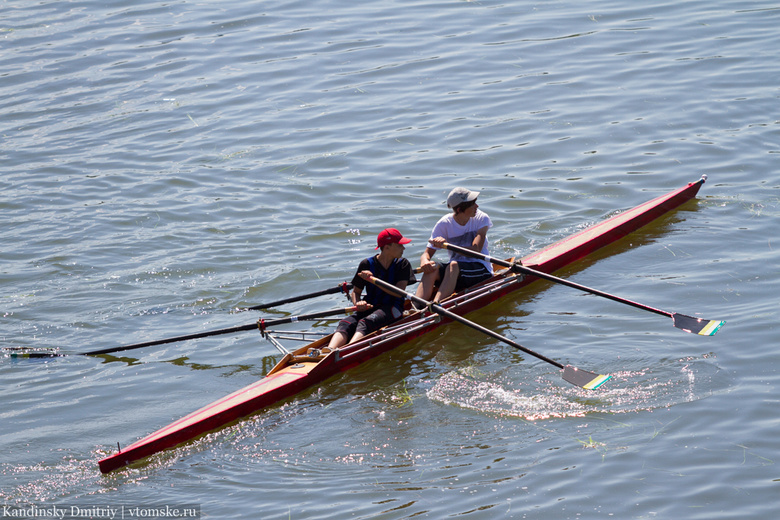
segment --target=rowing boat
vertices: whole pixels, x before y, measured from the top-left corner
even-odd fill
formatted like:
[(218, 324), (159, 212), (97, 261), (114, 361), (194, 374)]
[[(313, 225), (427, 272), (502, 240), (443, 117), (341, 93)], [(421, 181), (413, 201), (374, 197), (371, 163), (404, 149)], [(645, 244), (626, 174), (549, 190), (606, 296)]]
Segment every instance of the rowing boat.
[[(327, 349), (330, 337), (327, 336), (286, 354), (262, 379), (200, 409), (99, 461), (100, 472), (108, 473), (167, 449), (192, 440), (206, 433), (226, 426), (242, 418), (294, 396), (308, 388), (431, 331), (451, 320), (425, 310), (415, 312), (412, 308), (405, 317), (387, 327), (367, 336), (360, 341), (331, 352)], [(624, 237), (695, 197), (707, 177), (703, 177), (699, 180), (605, 220), (521, 259), (521, 264), (544, 273), (552, 273)], [(511, 269), (497, 267), (494, 277), (463, 292), (455, 294), (440, 305), (449, 312), (461, 316), (480, 308), (532, 282), (539, 278), (516, 273)]]

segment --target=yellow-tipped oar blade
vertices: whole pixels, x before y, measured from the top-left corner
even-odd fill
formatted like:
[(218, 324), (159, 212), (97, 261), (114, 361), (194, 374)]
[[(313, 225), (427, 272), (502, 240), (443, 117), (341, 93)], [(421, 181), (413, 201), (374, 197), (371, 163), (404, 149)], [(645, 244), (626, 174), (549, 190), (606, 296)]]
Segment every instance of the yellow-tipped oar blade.
[(697, 318), (677, 313), (673, 313), (672, 317), (675, 327), (690, 333), (706, 336), (713, 336), (725, 323), (725, 321), (713, 320), (709, 320), (701, 318)]
[(564, 369), (563, 376), (562, 376), (565, 381), (585, 389), (592, 390), (599, 387), (612, 377), (609, 375), (602, 375), (591, 372), (568, 365)]
[(665, 316), (673, 318), (675, 327), (684, 331), (691, 333), (708, 336), (713, 336), (726, 321), (708, 320), (696, 318), (655, 308), (570, 281), (545, 272), (535, 270), (521, 264), (498, 259), (458, 246), (453, 245), (445, 242), (443, 247), (447, 249), (469, 257), (480, 259), (509, 268), (516, 272), (523, 273), (567, 286), (637, 308)]

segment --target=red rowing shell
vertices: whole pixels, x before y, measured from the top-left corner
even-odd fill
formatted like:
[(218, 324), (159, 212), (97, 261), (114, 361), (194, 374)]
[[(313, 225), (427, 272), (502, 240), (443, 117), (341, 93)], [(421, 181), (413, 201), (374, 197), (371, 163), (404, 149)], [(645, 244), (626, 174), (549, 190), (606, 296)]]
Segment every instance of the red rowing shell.
[[(358, 342), (317, 360), (306, 360), (303, 356), (309, 348), (320, 348), (327, 345), (328, 338), (321, 339), (286, 356), (262, 379), (206, 406), (126, 447), (119, 452), (99, 461), (100, 472), (107, 473), (220, 428), (299, 393), (308, 388), (424, 334), (447, 322), (422, 313), (414, 313), (393, 325), (390, 330), (380, 331)], [(642, 204), (568, 237), (522, 259), (524, 265), (543, 272), (551, 273), (596, 251), (635, 231), (694, 197), (706, 179), (698, 181)], [(533, 281), (532, 277), (523, 277), (504, 271), (466, 293), (451, 298), (442, 306), (461, 316), (477, 309)]]

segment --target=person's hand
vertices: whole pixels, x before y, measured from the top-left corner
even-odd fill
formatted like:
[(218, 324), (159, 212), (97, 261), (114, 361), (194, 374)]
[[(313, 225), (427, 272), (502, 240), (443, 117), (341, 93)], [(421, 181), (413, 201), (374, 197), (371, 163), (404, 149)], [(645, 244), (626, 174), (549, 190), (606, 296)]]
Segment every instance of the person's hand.
[(437, 266), (436, 262), (429, 260), (428, 262), (424, 263), (421, 264), (420, 269), (421, 267), (423, 273), (431, 273), (437, 270)]
[(369, 310), (373, 307), (372, 305), (363, 300), (360, 300), (356, 305), (358, 313), (359, 312), (363, 312)]
[(446, 239), (443, 237), (436, 237), (432, 239), (431, 238), (430, 243), (435, 247), (441, 249), (443, 249), (446, 242)]

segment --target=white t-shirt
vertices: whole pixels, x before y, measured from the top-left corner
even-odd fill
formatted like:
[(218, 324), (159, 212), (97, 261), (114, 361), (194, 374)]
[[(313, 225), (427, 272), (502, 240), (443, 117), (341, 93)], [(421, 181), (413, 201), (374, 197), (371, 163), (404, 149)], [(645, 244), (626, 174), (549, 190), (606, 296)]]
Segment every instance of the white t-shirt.
[[(462, 226), (455, 221), (453, 213), (446, 215), (439, 220), (434, 227), (431, 234), (431, 239), (438, 237), (444, 237), (447, 242), (464, 248), (470, 248), (479, 230), (486, 227), (492, 227), (492, 222), (487, 214), (478, 209), (475, 216)], [(486, 266), (489, 272), (493, 274), (492, 264), (486, 261), (464, 256), (449, 250), (448, 251), (450, 261), (456, 261), (479, 262)], [(485, 255), (489, 255), (487, 236), (480, 252)], [(432, 246), (429, 242), (428, 247), (435, 249), (439, 249)]]

